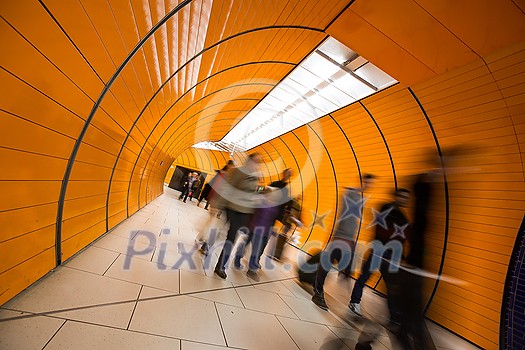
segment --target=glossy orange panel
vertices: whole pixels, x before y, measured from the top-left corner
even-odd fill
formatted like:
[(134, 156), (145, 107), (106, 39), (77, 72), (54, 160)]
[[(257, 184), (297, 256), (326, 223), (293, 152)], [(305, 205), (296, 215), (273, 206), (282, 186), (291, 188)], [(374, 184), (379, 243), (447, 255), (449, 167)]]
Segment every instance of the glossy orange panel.
[[(368, 60), (398, 81), (407, 86), (426, 80), (436, 75), (433, 70), (415, 57), (407, 52), (394, 41), (355, 13), (349, 8), (327, 29), (327, 33), (353, 50)], [(390, 57), (397, 57), (391, 61)]]
[(0, 303), (4, 304), (4, 303), (12, 298), (21, 291), (27, 288), (34, 282), (46, 274), (55, 267), (55, 251), (54, 247), (42, 252), (31, 259), (27, 260), (3, 273), (0, 276)]
[[(408, 53), (428, 67), (434, 72), (439, 74), (468, 63), (478, 58), (475, 52), (457, 37), (414, 1), (410, 0), (402, 0), (394, 2), (386, 0), (374, 0), (370, 1), (356, 0), (350, 8), (354, 13), (382, 33), (387, 33), (387, 37)], [(373, 62), (372, 58), (367, 58)]]
[(69, 258), (92, 242), (105, 232), (105, 221), (91, 227), (68, 239), (62, 242), (62, 249), (63, 253), (62, 258), (65, 260)]
[[(265, 183), (277, 179), (285, 167), (293, 168), (292, 195), (303, 193), (303, 219), (309, 226), (317, 213), (328, 213), (323, 222), (303, 231), (300, 246), (308, 239), (326, 241), (331, 233), (342, 187), (359, 185), (359, 171), (380, 176), (367, 204), (371, 209), (388, 200), (395, 185), (411, 187), (413, 175), (425, 169), (425, 153), (436, 153), (436, 141), (444, 152), (459, 145), (465, 152), (456, 161), (462, 169), (447, 174), (449, 217), (447, 249), (444, 273), (469, 285), (452, 285), (441, 281), (429, 313), (432, 319), (485, 348), (496, 349), (500, 306), (508, 260), (524, 208), (525, 110), (525, 59), (523, 7), (520, 1), (451, 3), (420, 0), (392, 3), (384, 0), (354, 1), (339, 19), (335, 18), (349, 1), (305, 0), (255, 2), (251, 1), (193, 1), (150, 37), (129, 62), (110, 88), (88, 128), (72, 169), (67, 191), (62, 235), (64, 260), (133, 213), (163, 192), (163, 181), (169, 181), (172, 163), (211, 173), (229, 160), (228, 153), (189, 149), (196, 142), (221, 139), (231, 127), (326, 37), (326, 33), (300, 28), (261, 28), (278, 24), (324, 29), (332, 20), (336, 20), (326, 31), (402, 83), (294, 131), (256, 148), (266, 160), (263, 169)], [(2, 237), (19, 246), (20, 256), (9, 256), (14, 265), (33, 253), (25, 239), (45, 230), (51, 243), (55, 227), (60, 186), (72, 147), (103, 88), (135, 45), (177, 2), (135, 0), (125, 3), (57, 2), (45, 3), (60, 28), (40, 2), (24, 0), (7, 5), (0, 3), (2, 36), (8, 44), (0, 54), (2, 84), (0, 88), (3, 117), (0, 122), (4, 193), (0, 222), (7, 230)], [(440, 182), (434, 201), (427, 251), (427, 268), (434, 272), (440, 267), (447, 220), (445, 186)], [(53, 247), (0, 275), (0, 285), (19, 291), (54, 267)], [(372, 239), (371, 210), (365, 210), (361, 241)], [(240, 166), (247, 156), (236, 152), (234, 157)], [(433, 283), (425, 285), (426, 296), (432, 291)], [(10, 299), (11, 292), (1, 295)]]
[(55, 242), (55, 226), (49, 226), (44, 228), (0, 243), (0, 253), (2, 256), (2, 260), (0, 263), (0, 274), (4, 273), (9, 269), (17, 266), (23, 263), (24, 261), (29, 260), (48, 249), (54, 248)]
[(473, 50), (481, 57), (525, 40), (525, 13), (517, 6), (516, 1), (508, 0), (499, 1), (496, 3), (488, 0), (478, 1), (467, 1), (459, 3), (454, 1), (447, 1), (415, 0), (419, 5)]
[[(27, 69), (35, 68), (34, 59), (40, 60), (42, 54), (56, 65), (65, 76), (70, 78), (78, 86), (89, 96), (93, 99), (97, 97), (103, 84), (95, 75), (89, 65), (78, 52), (68, 39), (62, 32), (40, 3), (32, 1), (18, 1), (20, 2), (9, 4), (5, 3), (0, 5), (2, 14), (5, 20), (26, 38), (19, 37), (10, 42), (16, 45), (17, 40), (21, 42), (26, 40), (38, 49), (40, 53), (35, 52), (27, 56), (11, 55), (15, 52), (10, 51), (11, 56), (17, 60), (16, 64), (20, 64)], [(3, 38), (13, 34), (13, 29), (5, 27), (5, 23), (0, 24)], [(32, 57), (31, 62), (27, 64), (23, 61), (28, 58)], [(31, 13), (31, 20), (28, 20), (28, 13)], [(2, 61), (3, 65), (7, 68), (6, 62)], [(5, 49), (3, 53), (9, 53)], [(4, 54), (3, 59), (8, 57)], [(56, 74), (62, 74), (57, 71)]]
[(0, 181), (0, 193), (2, 193), (2, 200), (0, 203), (0, 211), (7, 211), (15, 209), (32, 207), (51, 203), (56, 204), (57, 200), (57, 194), (60, 188), (61, 182), (59, 181)]

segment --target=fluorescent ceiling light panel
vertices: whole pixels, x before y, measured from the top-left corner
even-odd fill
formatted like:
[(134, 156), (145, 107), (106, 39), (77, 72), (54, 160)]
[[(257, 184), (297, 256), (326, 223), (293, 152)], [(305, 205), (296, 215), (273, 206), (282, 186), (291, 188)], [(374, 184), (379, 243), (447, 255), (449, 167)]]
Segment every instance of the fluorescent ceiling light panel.
[(394, 79), (344, 45), (330, 37), (322, 44), (281, 82), (231, 130), (219, 142), (202, 142), (193, 146), (197, 148), (226, 149), (230, 151), (246, 151), (350, 104), (396, 83)]

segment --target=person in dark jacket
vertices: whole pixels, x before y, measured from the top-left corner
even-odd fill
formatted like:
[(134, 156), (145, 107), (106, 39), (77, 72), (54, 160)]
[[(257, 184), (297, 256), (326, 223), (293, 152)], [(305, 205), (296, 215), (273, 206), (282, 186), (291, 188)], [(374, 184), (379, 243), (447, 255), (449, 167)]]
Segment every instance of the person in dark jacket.
[[(384, 204), (381, 208), (380, 212), (375, 212), (375, 239), (383, 245), (380, 252), (371, 251), (363, 266), (361, 275), (356, 281), (353, 288), (349, 305), (350, 310), (359, 316), (361, 316), (360, 304), (364, 287), (373, 272), (372, 265), (373, 258), (380, 259), (379, 270), (386, 282), (392, 276), (389, 271), (392, 254), (392, 250), (387, 248), (390, 241), (396, 240), (403, 244), (406, 240), (405, 232), (408, 232), (408, 227), (409, 223), (401, 208), (406, 207), (410, 195), (410, 191), (401, 187), (394, 192), (395, 201)], [(391, 322), (398, 324), (400, 323), (399, 312), (392, 300), (388, 298)]]
[(216, 192), (214, 189), (214, 185), (216, 187), (220, 186), (220, 184), (223, 178), (225, 173), (231, 168), (235, 166), (234, 160), (229, 160), (225, 166), (219, 170), (218, 169), (216, 174), (210, 182), (206, 183), (201, 193), (200, 197), (198, 201), (197, 206), (199, 206), (202, 200), (206, 200), (206, 204), (204, 209), (208, 210), (209, 204), (210, 206), (211, 199)]
[(207, 200), (212, 188), (212, 184), (211, 186), (209, 182), (205, 184), (202, 191), (201, 191), (197, 204), (198, 208), (203, 200), (206, 200), (206, 204), (204, 208), (206, 210), (208, 210), (209, 205), (209, 201)]
[[(205, 209), (210, 205), (209, 215), (208, 220), (205, 221), (199, 230), (199, 234), (196, 238), (195, 243), (200, 252), (207, 256), (208, 255), (209, 247), (213, 246), (217, 237), (218, 226), (222, 226), (221, 217), (221, 213), (224, 208), (224, 201), (220, 194), (221, 193), (226, 172), (235, 166), (234, 160), (229, 160), (223, 168), (219, 170), (213, 179), (209, 182), (210, 190), (207, 196), (207, 203)], [(214, 229), (214, 234), (209, 234), (213, 231)]]

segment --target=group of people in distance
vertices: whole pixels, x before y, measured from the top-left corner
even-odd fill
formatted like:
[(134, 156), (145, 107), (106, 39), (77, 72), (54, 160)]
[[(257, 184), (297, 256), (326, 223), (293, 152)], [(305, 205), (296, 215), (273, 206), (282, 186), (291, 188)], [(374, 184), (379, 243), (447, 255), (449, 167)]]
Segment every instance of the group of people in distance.
[(183, 200), (184, 203), (186, 203), (188, 197), (192, 200), (193, 196), (198, 189), (200, 188), (201, 182), (199, 173), (195, 172), (191, 172), (184, 178), (183, 185), (183, 189), (179, 197), (179, 200)]

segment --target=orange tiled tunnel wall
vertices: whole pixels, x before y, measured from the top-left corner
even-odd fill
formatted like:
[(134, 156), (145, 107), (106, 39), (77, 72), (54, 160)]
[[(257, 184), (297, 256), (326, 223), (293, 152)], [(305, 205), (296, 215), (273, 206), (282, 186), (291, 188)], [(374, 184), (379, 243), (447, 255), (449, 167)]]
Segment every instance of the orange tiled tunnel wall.
[[(0, 3), (0, 37), (4, 47), (0, 54), (1, 75), (0, 150), (2, 161), (0, 212), (0, 304), (6, 301), (161, 194), (172, 164), (188, 165), (209, 172), (225, 164), (228, 154), (189, 149), (196, 142), (219, 139), (323, 40), (331, 35), (398, 80), (399, 84), (257, 147), (267, 161), (263, 169), (267, 181), (275, 180), (286, 166), (295, 170), (291, 192), (303, 193), (304, 221), (317, 224), (302, 234), (299, 249), (308, 241), (329, 239), (342, 187), (357, 184), (361, 173), (370, 172), (380, 176), (368, 205), (377, 207), (395, 186), (409, 187), (415, 174), (424, 170), (424, 153), (438, 153), (459, 145), (464, 149), (455, 166), (463, 171), (446, 173), (436, 198), (428, 252), (429, 269), (465, 282), (459, 285), (443, 281), (427, 284), (427, 296), (434, 295), (427, 316), (485, 349), (498, 348), (501, 301), (509, 259), (525, 209), (525, 7), (518, 1), (439, 2), (422, 0), (288, 1), (75, 1), (26, 0)], [(367, 211), (359, 240), (369, 240), (371, 212)], [(246, 155), (234, 154), (241, 163)]]

